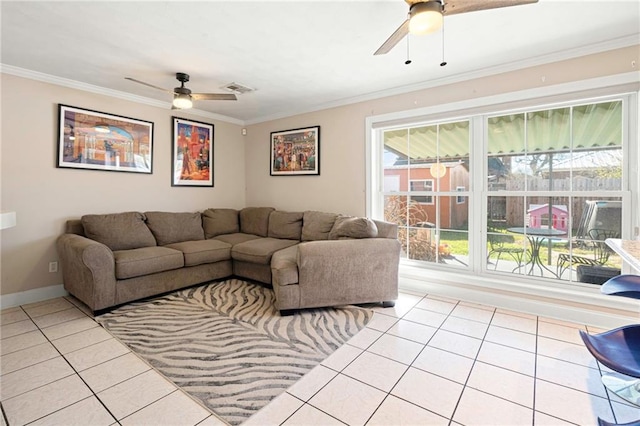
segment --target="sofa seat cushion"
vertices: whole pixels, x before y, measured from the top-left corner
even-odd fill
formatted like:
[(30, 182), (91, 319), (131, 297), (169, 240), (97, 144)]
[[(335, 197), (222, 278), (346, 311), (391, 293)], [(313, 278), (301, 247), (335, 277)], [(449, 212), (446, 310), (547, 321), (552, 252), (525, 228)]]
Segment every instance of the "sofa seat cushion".
[(297, 260), (298, 254), (298, 245), (294, 245), (278, 251), (273, 254), (271, 262), (272, 280), (272, 284), (281, 286), (298, 284), (299, 280)]
[(165, 247), (146, 247), (137, 249), (114, 251), (116, 279), (126, 279), (180, 268), (184, 266), (184, 260), (183, 253), (177, 250)]
[(163, 247), (170, 248), (181, 251), (184, 255), (184, 266), (194, 266), (202, 264), (211, 263), (231, 259), (231, 244), (213, 239), (205, 240), (189, 241), (171, 244)]
[(252, 240), (261, 238), (253, 234), (237, 233), (221, 235), (214, 237), (214, 239), (225, 242), (234, 246), (241, 243)]
[(202, 240), (205, 238), (202, 223), (201, 213), (149, 212), (145, 213), (147, 225), (153, 234), (159, 246), (164, 246), (170, 244), (186, 241)]
[(232, 258), (236, 260), (259, 264), (269, 264), (274, 253), (285, 248), (298, 244), (298, 241), (277, 239), (267, 237), (248, 241), (234, 245), (231, 251)]
[(82, 216), (81, 221), (83, 226), (84, 234), (87, 238), (97, 241), (107, 246), (112, 250), (125, 250), (146, 247), (156, 246), (156, 241), (152, 233), (145, 223), (145, 217), (142, 213), (136, 212), (123, 212), (125, 213), (108, 214), (86, 215)]

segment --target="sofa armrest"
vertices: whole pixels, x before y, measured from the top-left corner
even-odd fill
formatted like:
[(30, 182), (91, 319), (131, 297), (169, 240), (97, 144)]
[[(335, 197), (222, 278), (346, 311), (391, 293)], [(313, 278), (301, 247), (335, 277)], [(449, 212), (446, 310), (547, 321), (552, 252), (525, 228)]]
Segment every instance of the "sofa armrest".
[(61, 264), (65, 289), (95, 311), (110, 307), (115, 305), (116, 297), (115, 261), (113, 253), (106, 245), (82, 236), (74, 234), (63, 234), (57, 240), (57, 249)]
[(366, 239), (340, 240), (326, 240), (301, 243), (298, 247), (298, 261), (301, 307), (326, 306), (340, 304), (379, 302), (396, 300), (398, 295), (398, 271), (400, 251), (400, 244), (397, 240), (388, 238), (368, 238)]

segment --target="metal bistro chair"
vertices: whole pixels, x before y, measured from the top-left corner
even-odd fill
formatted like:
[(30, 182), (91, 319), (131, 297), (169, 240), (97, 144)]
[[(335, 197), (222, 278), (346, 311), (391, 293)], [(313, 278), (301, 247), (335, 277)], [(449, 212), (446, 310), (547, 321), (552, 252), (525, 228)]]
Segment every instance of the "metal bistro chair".
[(502, 255), (506, 254), (512, 258), (517, 264), (515, 270), (521, 267), (525, 249), (521, 247), (510, 247), (506, 244), (511, 244), (515, 241), (514, 237), (510, 235), (489, 233), (487, 236), (489, 246), (489, 250), (487, 256), (487, 263), (492, 254), (496, 253), (497, 256), (494, 269), (497, 269), (498, 263)]
[(640, 407), (640, 370), (640, 328), (640, 324), (621, 327), (595, 335), (591, 335), (580, 329), (580, 335), (589, 352), (601, 363), (612, 370), (635, 379), (630, 379), (615, 375), (603, 374), (602, 379), (603, 384), (612, 392), (629, 402)]
[(563, 273), (573, 265), (600, 266), (605, 264), (608, 260), (612, 252), (605, 242), (606, 238), (619, 238), (619, 232), (611, 230), (599, 229), (594, 228), (589, 230), (588, 233), (594, 253), (593, 257), (578, 256), (567, 253), (560, 253), (557, 260), (557, 276), (561, 277)]
[[(621, 327), (595, 335), (590, 335), (580, 330), (580, 335), (587, 348), (598, 361), (612, 370), (626, 376), (630, 376), (631, 379), (614, 375), (606, 374), (602, 376), (602, 382), (608, 389), (620, 397), (640, 407), (640, 323)], [(634, 275), (620, 275), (610, 279), (602, 285), (601, 292), (605, 294), (640, 299), (640, 276)], [(627, 424), (630, 425), (640, 425), (640, 420)], [(602, 425), (608, 424), (599, 419)]]

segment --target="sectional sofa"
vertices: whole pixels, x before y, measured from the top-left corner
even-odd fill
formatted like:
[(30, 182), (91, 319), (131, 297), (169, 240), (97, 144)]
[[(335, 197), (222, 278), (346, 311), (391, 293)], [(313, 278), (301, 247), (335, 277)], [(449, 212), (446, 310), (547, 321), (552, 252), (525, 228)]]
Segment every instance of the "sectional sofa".
[(277, 309), (286, 314), (298, 309), (359, 303), (381, 302), (391, 307), (397, 298), (400, 245), (397, 239), (397, 226), (391, 223), (316, 211), (286, 212), (267, 207), (249, 207), (241, 210), (214, 208), (192, 213), (158, 212), (130, 212), (84, 216), (80, 219), (67, 221), (65, 233), (58, 238), (57, 247), (62, 269), (65, 289), (95, 312), (102, 311), (127, 302), (206, 282), (234, 276), (272, 285), (276, 298)]

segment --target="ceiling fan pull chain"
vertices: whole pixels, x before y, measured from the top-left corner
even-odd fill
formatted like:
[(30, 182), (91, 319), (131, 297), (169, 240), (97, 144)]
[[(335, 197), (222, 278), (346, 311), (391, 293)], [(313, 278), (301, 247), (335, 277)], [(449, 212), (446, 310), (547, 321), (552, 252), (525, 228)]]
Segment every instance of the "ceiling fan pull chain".
[(410, 37), (408, 34), (407, 39), (407, 60), (405, 61), (405, 65), (407, 65), (411, 64), (412, 61), (410, 59), (410, 44), (409, 39), (410, 41)]
[(441, 67), (443, 67), (447, 65), (447, 63), (445, 60), (445, 29), (444, 20), (441, 28), (442, 36), (442, 61), (440, 64)]

